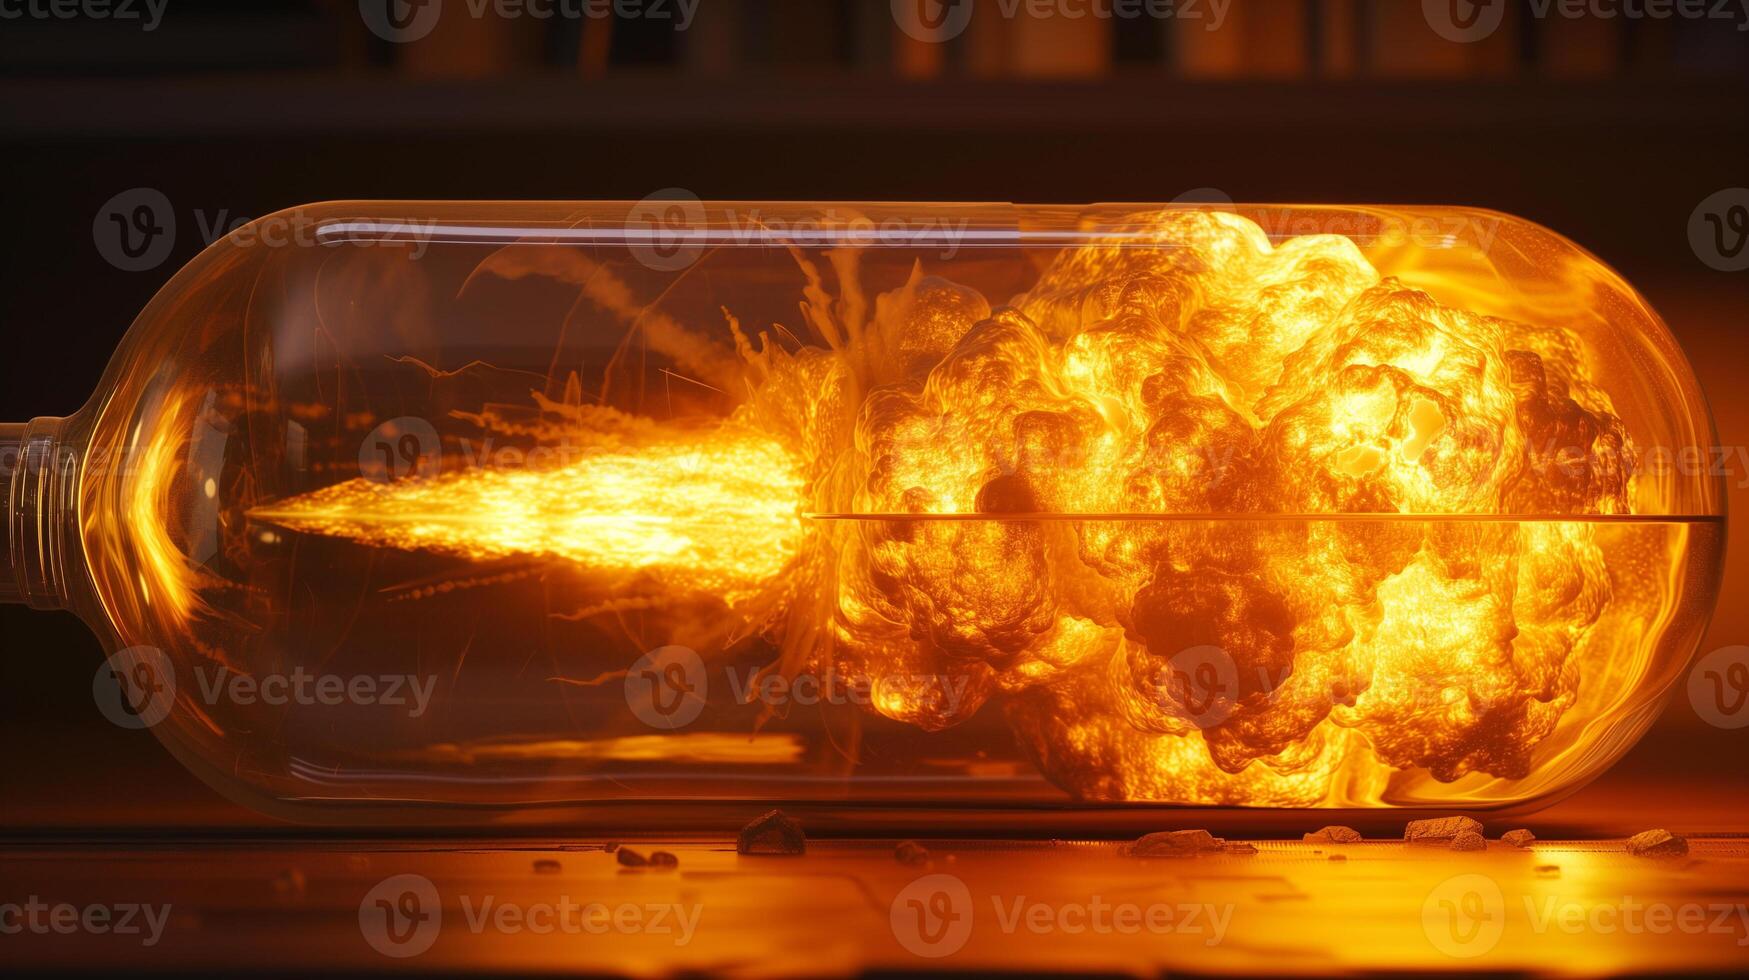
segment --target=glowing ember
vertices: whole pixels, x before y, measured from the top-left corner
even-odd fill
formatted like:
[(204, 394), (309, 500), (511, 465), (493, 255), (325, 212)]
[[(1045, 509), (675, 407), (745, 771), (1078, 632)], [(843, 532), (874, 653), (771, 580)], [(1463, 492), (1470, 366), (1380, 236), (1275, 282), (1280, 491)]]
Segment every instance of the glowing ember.
[[(357, 480), (255, 511), (254, 518), (381, 547), (553, 558), (604, 571), (639, 572), (737, 604), (785, 579), (788, 606), (753, 622), (782, 643), (784, 672), (831, 671), (876, 680), (876, 712), (935, 731), (961, 722), (994, 698), (1047, 777), (1081, 798), (1285, 805), (1366, 805), (1421, 779), (1517, 779), (1560, 766), (1534, 754), (1590, 684), (1619, 684), (1643, 667), (1670, 594), (1660, 581), (1617, 590), (1603, 560), (1662, 568), (1685, 544), (1683, 527), (1601, 521), (1630, 512), (1632, 446), (1606, 395), (1590, 383), (1579, 343), (1564, 331), (1466, 313), (1378, 273), (1348, 238), (1316, 235), (1273, 245), (1257, 226), (1235, 215), (1177, 211), (1137, 219), (1134, 242), (1063, 251), (1031, 291), (995, 311), (974, 289), (921, 275), (869, 305), (841, 266), (842, 300), (822, 299), (813, 268), (807, 317), (824, 346), (754, 346), (734, 327), (749, 398), (718, 430), (665, 433), (552, 470), (481, 470), (383, 485)], [(943, 677), (965, 696), (940, 698)]]

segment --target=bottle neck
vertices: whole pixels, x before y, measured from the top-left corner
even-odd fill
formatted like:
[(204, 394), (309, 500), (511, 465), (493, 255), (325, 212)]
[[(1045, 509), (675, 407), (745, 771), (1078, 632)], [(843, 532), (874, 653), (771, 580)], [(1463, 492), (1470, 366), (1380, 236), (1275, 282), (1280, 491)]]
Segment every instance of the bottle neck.
[(0, 602), (24, 603), (43, 610), (68, 606), (70, 577), (80, 556), (68, 553), (75, 548), (78, 480), (81, 459), (77, 449), (62, 442), (67, 420), (59, 418), (39, 418), (26, 423), (0, 423)]

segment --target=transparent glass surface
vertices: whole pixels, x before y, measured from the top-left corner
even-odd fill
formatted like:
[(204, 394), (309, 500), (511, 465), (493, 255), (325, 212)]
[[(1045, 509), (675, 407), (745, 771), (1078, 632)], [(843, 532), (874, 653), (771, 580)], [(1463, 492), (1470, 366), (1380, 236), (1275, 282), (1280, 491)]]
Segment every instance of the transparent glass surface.
[(78, 537), (95, 590), (84, 611), (122, 649), (174, 675), (174, 699), (152, 730), (205, 777), (263, 806), (407, 805), (489, 812), (610, 800), (770, 800), (854, 806), (1500, 807), (1550, 799), (1602, 771), (1647, 727), (1698, 642), (1718, 586), (1723, 498), (1705, 463), (1714, 436), (1691, 371), (1654, 312), (1607, 266), (1556, 234), (1505, 214), (1454, 208), (1148, 205), (719, 204), (331, 202), (267, 217), (212, 247), (176, 276), (140, 317), (84, 422)]

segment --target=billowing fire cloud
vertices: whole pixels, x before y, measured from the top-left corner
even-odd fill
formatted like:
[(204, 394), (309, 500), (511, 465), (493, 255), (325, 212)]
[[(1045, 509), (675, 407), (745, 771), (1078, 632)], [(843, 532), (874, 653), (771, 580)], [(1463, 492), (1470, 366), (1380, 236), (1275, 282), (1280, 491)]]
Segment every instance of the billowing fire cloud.
[[(557, 469), (483, 470), (386, 485), (354, 480), (255, 513), (282, 526), (385, 546), (489, 557), (516, 554), (646, 572), (752, 610), (791, 672), (830, 669), (876, 681), (875, 711), (929, 730), (949, 728), (995, 700), (1044, 775), (1079, 798), (1268, 805), (1376, 803), (1407, 779), (1525, 778), (1581, 689), (1642, 660), (1663, 593), (1614, 590), (1602, 543), (1660, 565), (1669, 540), (1595, 519), (1630, 513), (1632, 446), (1606, 395), (1588, 381), (1580, 344), (1564, 331), (1466, 313), (1378, 273), (1348, 238), (1312, 235), (1273, 245), (1259, 227), (1234, 214), (1174, 210), (1140, 218), (1124, 244), (1065, 249), (1029, 292), (998, 308), (972, 288), (921, 274), (869, 305), (854, 286), (854, 251), (833, 258), (843, 295), (833, 301), (805, 259), (813, 345), (753, 344), (730, 319), (748, 398), (730, 419), (709, 430), (647, 432)], [(945, 677), (966, 695), (939, 698)]]

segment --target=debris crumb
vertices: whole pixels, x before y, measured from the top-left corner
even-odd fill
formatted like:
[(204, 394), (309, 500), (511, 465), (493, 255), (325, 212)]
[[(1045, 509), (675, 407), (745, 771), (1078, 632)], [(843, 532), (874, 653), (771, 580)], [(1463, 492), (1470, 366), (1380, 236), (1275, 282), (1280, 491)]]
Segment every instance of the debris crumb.
[(1220, 851), (1225, 843), (1223, 839), (1212, 836), (1208, 831), (1201, 829), (1149, 833), (1140, 838), (1131, 845), (1130, 854), (1135, 857), (1145, 858), (1162, 857), (1188, 857), (1196, 854)]
[(1258, 848), (1253, 844), (1246, 842), (1235, 842), (1225, 844), (1223, 848), (1225, 853), (1243, 855), (1258, 854)]
[(1535, 866), (1533, 870), (1541, 877), (1550, 878), (1559, 877), (1561, 868), (1557, 865), (1550, 864)]
[(1329, 855), (1328, 860), (1332, 862), (1345, 862), (1347, 859), (1347, 855), (1340, 853), (1333, 853)]
[(552, 859), (539, 859), (533, 862), (533, 869), (536, 874), (558, 874), (561, 870), (561, 865), (559, 861)]
[(676, 867), (679, 863), (677, 856), (670, 852), (664, 851), (654, 851), (649, 856), (648, 860), (650, 865), (656, 867)]
[(1350, 827), (1338, 825), (1331, 825), (1314, 832), (1304, 834), (1302, 840), (1306, 842), (1339, 843), (1356, 843), (1363, 840), (1363, 836), (1357, 831)]
[(1404, 840), (1410, 843), (1448, 844), (1462, 832), (1482, 833), (1483, 828), (1481, 823), (1466, 815), (1410, 821), (1405, 828)]
[(647, 865), (648, 861), (643, 855), (629, 848), (617, 848), (616, 854), (618, 863), (623, 866), (632, 867), (638, 867)]
[(1664, 829), (1654, 829), (1637, 834), (1627, 840), (1627, 848), (1628, 852), (1639, 856), (1660, 857), (1673, 857), (1686, 855), (1688, 851), (1688, 844), (1685, 838), (1674, 834)]
[(1501, 836), (1502, 842), (1514, 847), (1525, 848), (1536, 840), (1535, 836), (1529, 829), (1513, 829)]
[(753, 820), (741, 830), (737, 843), (737, 852), (744, 855), (795, 855), (805, 853), (805, 836), (799, 823), (781, 812), (774, 809)]
[(914, 840), (903, 840), (895, 847), (894, 856), (900, 863), (910, 865), (921, 865), (926, 864), (929, 858), (929, 853), (926, 848)]
[(1451, 850), (1458, 851), (1478, 851), (1485, 850), (1487, 845), (1486, 840), (1481, 834), (1473, 831), (1463, 831), (1453, 837), (1450, 846)]

